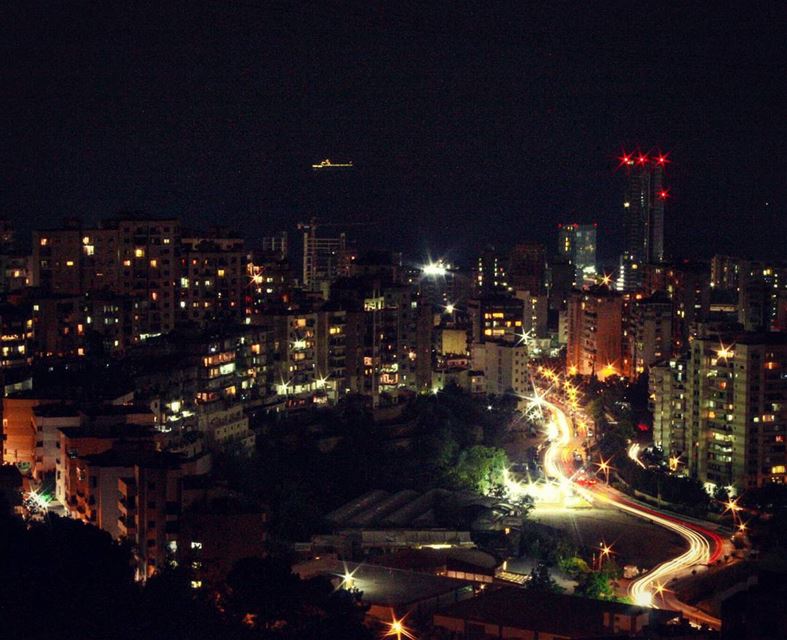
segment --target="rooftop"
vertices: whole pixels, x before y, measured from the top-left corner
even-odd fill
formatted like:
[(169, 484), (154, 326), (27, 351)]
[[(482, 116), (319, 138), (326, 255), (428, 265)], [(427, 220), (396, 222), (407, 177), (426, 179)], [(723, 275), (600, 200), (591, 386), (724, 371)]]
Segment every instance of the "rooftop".
[(338, 578), (351, 573), (354, 586), (363, 592), (363, 601), (372, 604), (405, 608), (416, 603), (461, 589), (472, 589), (471, 582), (427, 574), (366, 564), (337, 561), (323, 573)]
[(435, 615), (548, 633), (569, 637), (590, 637), (610, 634), (610, 628), (603, 625), (604, 613), (630, 616), (637, 616), (650, 613), (657, 610), (615, 602), (596, 600), (574, 596), (512, 587), (507, 587), (489, 591), (477, 597), (455, 603)]

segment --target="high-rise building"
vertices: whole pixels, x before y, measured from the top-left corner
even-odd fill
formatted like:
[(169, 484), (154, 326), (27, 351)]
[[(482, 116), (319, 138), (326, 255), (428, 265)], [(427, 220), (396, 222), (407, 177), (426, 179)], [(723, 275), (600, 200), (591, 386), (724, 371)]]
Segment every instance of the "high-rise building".
[(573, 292), (568, 301), (567, 354), (567, 367), (570, 372), (581, 375), (595, 375), (602, 379), (614, 375), (622, 375), (624, 370), (623, 345), (623, 299), (621, 295), (611, 291), (605, 286), (594, 286), (586, 290)]
[(715, 254), (711, 261), (711, 278), (710, 283), (713, 288), (737, 291), (738, 287), (742, 260), (736, 257), (725, 255)]
[(544, 245), (534, 242), (528, 242), (515, 245), (510, 254), (507, 275), (507, 285), (513, 289), (529, 291), (533, 294), (539, 294), (544, 291), (545, 283), (545, 269), (546, 265)]
[(740, 263), (738, 307), (738, 319), (746, 330), (757, 331), (782, 330), (778, 318), (780, 304), (784, 304), (784, 300), (787, 295), (787, 261), (781, 260), (766, 261), (762, 260), (746, 260)]
[[(140, 322), (142, 335), (154, 335), (170, 331), (174, 328), (176, 317), (176, 279), (180, 271), (177, 259), (180, 247), (180, 221), (176, 218), (158, 218), (127, 216), (113, 222), (117, 232), (117, 248), (120, 260), (118, 292), (140, 300)], [(107, 227), (112, 228), (113, 221), (108, 221)]]
[(574, 281), (574, 286), (581, 287), (586, 280), (592, 280), (596, 274), (596, 250), (597, 224), (579, 224), (573, 223), (571, 224), (559, 225), (558, 255), (561, 259), (570, 261), (575, 270)]
[(787, 455), (785, 445), (787, 426), (787, 405), (783, 400), (787, 395), (787, 335), (780, 333), (749, 333), (720, 335), (694, 339), (691, 344), (686, 385), (687, 415), (688, 464), (691, 474), (703, 482), (719, 486), (734, 485), (739, 491), (769, 483), (784, 483), (787, 479)]
[(474, 270), (474, 277), (473, 288), (476, 296), (500, 293), (509, 291), (509, 286), (506, 265), (506, 261), (494, 247), (488, 246), (482, 251), (477, 260)]
[(664, 167), (668, 161), (666, 156), (659, 154), (654, 157), (643, 154), (625, 154), (620, 158), (622, 168), (626, 171), (627, 180), (623, 204), (623, 219), (624, 245), (620, 260), (620, 270), (617, 288), (624, 291), (636, 290), (642, 282), (642, 264), (663, 262), (664, 256), (664, 204), (669, 192), (663, 185)]
[(652, 364), (649, 371), (649, 408), (653, 415), (653, 435), (654, 443), (662, 448), (665, 456), (669, 458), (679, 458), (687, 451), (686, 430), (686, 408), (687, 404), (686, 383), (688, 357), (684, 355)]
[(329, 285), (339, 277), (347, 274), (349, 265), (355, 257), (347, 242), (345, 233), (340, 233), (336, 236), (318, 236), (317, 230), (320, 225), (313, 219), (308, 223), (300, 224), (299, 228), (303, 231), (303, 261), (302, 284), (305, 289), (313, 291), (321, 291), (327, 299)]
[(227, 237), (225, 233), (218, 232), (183, 238), (180, 251), (180, 276), (178, 282), (178, 303), (177, 316), (179, 320), (202, 324), (210, 320), (239, 321), (244, 317), (244, 305), (247, 281), (247, 261), (243, 239), (236, 237)]
[(288, 242), (288, 235), (286, 231), (282, 231), (270, 236), (265, 236), (262, 238), (261, 247), (262, 252), (269, 255), (278, 255), (283, 260), (287, 258), (289, 249)]
[(471, 323), (471, 337), (473, 345), (488, 342), (514, 342), (518, 341), (517, 335), (521, 335), (523, 331), (524, 312), (525, 306), (521, 299), (502, 295), (490, 295), (468, 300), (468, 313)]
[(654, 363), (668, 357), (672, 354), (672, 341), (673, 307), (671, 301), (664, 292), (657, 292), (648, 298), (635, 301), (632, 313), (631, 333), (629, 361), (627, 369), (634, 380), (646, 371)]

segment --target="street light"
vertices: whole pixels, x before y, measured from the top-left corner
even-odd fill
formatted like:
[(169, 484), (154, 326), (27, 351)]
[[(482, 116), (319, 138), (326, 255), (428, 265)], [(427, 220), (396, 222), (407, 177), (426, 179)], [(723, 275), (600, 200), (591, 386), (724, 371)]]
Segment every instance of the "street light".
[(600, 471), (604, 472), (605, 476), (605, 481), (608, 486), (609, 483), (609, 473), (611, 468), (609, 463), (611, 459), (606, 461), (600, 457), (600, 461), (597, 465)]
[(415, 640), (415, 636), (403, 623), (404, 618), (398, 620), (392, 615), (392, 622), (388, 623), (388, 627), (383, 637), (395, 636), (396, 640), (400, 640), (403, 638), (407, 638), (411, 640)]

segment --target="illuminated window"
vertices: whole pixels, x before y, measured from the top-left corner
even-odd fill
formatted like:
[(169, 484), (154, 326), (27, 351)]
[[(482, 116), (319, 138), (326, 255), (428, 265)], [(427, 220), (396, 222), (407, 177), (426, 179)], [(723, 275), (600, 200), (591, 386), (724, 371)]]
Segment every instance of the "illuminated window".
[(225, 275), (225, 270), (223, 269), (218, 269), (217, 273), (218, 277), (224, 277)]
[(123, 261), (123, 266), (128, 267), (132, 266), (131, 265), (131, 261), (127, 259)]
[(48, 238), (44, 237), (43, 237), (41, 238), (40, 239), (40, 246), (47, 246), (48, 244)]
[(145, 254), (145, 252), (143, 248), (135, 248), (134, 253), (135, 257), (138, 258), (143, 258)]
[(157, 259), (151, 259), (150, 262), (150, 267), (152, 268), (156, 268), (158, 267), (158, 263)]
[(73, 267), (74, 265), (74, 261), (72, 260), (67, 260), (66, 262), (66, 266), (69, 267)]
[(777, 465), (772, 467), (771, 473), (776, 474), (784, 474), (785, 472), (785, 465)]

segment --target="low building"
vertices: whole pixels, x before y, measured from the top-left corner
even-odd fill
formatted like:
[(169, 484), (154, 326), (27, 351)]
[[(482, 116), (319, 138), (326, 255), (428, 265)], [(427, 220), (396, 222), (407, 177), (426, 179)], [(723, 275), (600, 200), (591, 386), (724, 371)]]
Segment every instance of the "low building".
[(473, 584), (468, 581), (386, 567), (342, 561), (327, 558), (323, 561), (315, 560), (295, 565), (292, 570), (303, 579), (321, 575), (331, 577), (335, 586), (360, 590), (363, 603), (369, 606), (367, 617), (377, 621), (388, 623), (394, 617), (400, 618), (406, 615), (421, 617), (428, 615), (442, 607), (473, 597)]
[(459, 602), (433, 614), (433, 625), (452, 634), (458, 640), (490, 637), (507, 639), (540, 638), (557, 639), (588, 638), (613, 635), (627, 636), (641, 633), (646, 626), (672, 618), (680, 618), (680, 613), (642, 607), (615, 602), (590, 599), (514, 587), (505, 587), (500, 589), (485, 592), (477, 597)]

